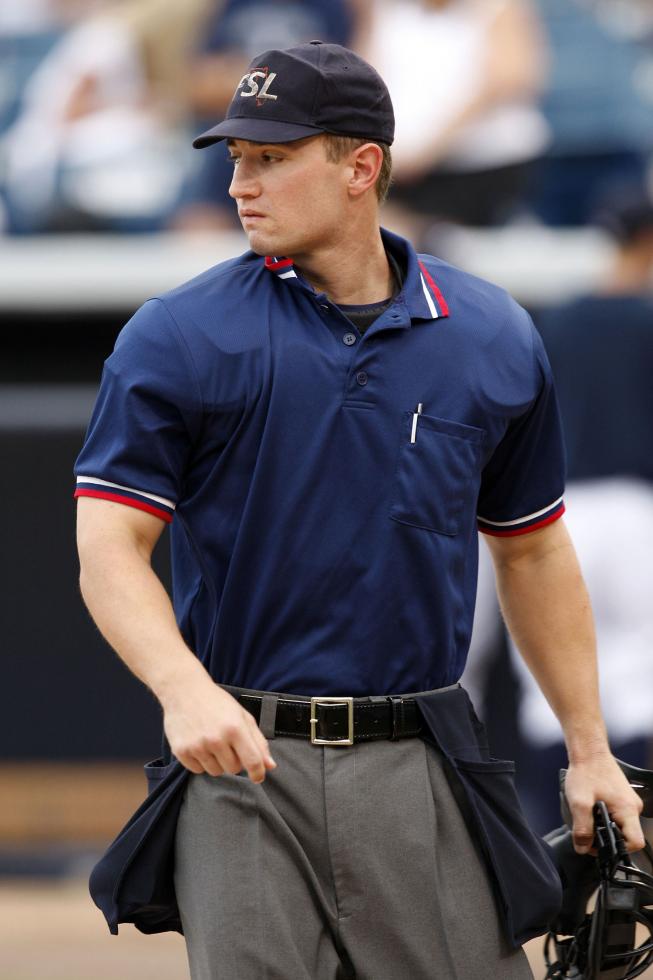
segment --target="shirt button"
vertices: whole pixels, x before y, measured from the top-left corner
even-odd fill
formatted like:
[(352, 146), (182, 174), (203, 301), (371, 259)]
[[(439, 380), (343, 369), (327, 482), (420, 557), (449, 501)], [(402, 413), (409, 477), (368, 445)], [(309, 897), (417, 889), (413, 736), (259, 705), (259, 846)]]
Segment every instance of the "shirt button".
[(345, 345), (349, 346), (353, 345), (356, 341), (356, 336), (352, 333), (346, 333), (342, 338)]
[(357, 373), (356, 378), (358, 384), (362, 386), (366, 385), (368, 380), (368, 376), (366, 372), (362, 371)]

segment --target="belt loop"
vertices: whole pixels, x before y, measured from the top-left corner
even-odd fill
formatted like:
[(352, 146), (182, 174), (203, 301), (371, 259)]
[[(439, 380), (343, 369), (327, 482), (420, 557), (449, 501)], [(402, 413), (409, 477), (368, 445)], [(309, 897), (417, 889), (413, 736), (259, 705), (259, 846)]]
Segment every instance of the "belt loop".
[(397, 740), (399, 737), (400, 720), (403, 721), (403, 702), (401, 696), (391, 695), (387, 696), (392, 708), (392, 733), (389, 740)]
[(275, 738), (276, 710), (277, 712), (278, 695), (275, 694), (265, 693), (262, 697), (261, 707), (259, 721), (259, 727), (262, 733), (266, 738), (271, 739)]

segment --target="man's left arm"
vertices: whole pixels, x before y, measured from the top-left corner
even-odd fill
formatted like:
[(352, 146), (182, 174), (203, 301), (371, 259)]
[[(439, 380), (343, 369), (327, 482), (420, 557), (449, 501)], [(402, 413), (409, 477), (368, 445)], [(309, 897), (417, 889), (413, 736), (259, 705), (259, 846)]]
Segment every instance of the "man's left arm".
[(498, 594), (504, 618), (511, 635), (562, 726), (569, 759), (566, 793), (573, 817), (573, 836), (576, 850), (583, 854), (589, 850), (593, 837), (592, 805), (600, 798), (605, 801), (611, 814), (622, 830), (629, 850), (638, 850), (645, 846), (639, 819), (642, 803), (625, 778), (611, 753), (600, 708), (595, 634), (590, 602), (573, 545), (563, 520), (559, 519), (548, 526), (529, 533), (512, 537), (487, 537), (495, 568)]

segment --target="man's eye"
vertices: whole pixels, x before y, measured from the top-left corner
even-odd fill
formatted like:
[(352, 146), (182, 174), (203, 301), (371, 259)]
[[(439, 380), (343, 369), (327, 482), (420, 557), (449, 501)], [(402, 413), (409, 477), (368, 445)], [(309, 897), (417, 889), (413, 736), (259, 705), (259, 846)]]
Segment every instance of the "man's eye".
[(263, 154), (263, 159), (267, 162), (276, 162), (284, 159), (279, 156), (272, 154)]
[(231, 163), (235, 165), (239, 162), (240, 158), (235, 156), (230, 155), (229, 154), (228, 159)]

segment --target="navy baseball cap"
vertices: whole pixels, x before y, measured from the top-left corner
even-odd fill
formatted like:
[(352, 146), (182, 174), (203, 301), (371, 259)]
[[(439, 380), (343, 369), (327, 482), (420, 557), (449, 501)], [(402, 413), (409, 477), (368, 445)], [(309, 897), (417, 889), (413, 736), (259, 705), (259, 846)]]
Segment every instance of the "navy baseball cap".
[(285, 143), (326, 132), (391, 144), (394, 138), (394, 113), (388, 89), (375, 69), (352, 51), (337, 44), (312, 41), (282, 50), (269, 50), (254, 59), (238, 84), (225, 120), (192, 141), (195, 148), (203, 148), (228, 138), (267, 143)]

